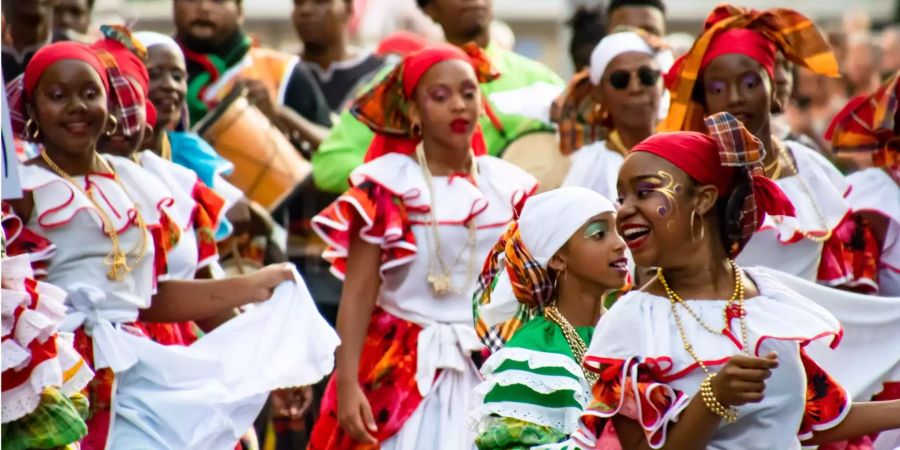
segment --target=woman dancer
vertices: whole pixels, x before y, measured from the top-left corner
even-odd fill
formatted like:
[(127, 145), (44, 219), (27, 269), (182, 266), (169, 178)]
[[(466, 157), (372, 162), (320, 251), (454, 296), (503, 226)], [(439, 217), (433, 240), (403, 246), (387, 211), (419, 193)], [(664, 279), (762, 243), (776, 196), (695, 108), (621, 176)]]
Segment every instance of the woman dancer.
[[(857, 233), (874, 232), (878, 246), (875, 251), (863, 247), (861, 251), (854, 253), (854, 268), (864, 272), (857, 276), (862, 279), (868, 279), (877, 286), (879, 295), (890, 296), (900, 296), (900, 136), (897, 101), (900, 94), (900, 72), (889, 79), (874, 93), (867, 97), (860, 97), (851, 102), (834, 119), (825, 138), (832, 139), (833, 149), (838, 157), (850, 159), (861, 166), (861, 170), (848, 175), (847, 180), (852, 187), (848, 200), (864, 221), (858, 221)], [(870, 260), (875, 253), (879, 256)]]
[[(619, 179), (621, 207), (616, 221), (638, 265), (658, 268), (655, 280), (638, 291), (627, 294), (600, 321), (584, 365), (599, 375), (588, 417), (612, 418), (623, 448), (732, 449), (799, 449), (801, 444), (815, 445), (900, 427), (900, 402), (852, 403), (848, 393), (804, 349), (814, 341), (827, 338), (836, 345), (842, 334), (840, 323), (825, 309), (781, 282), (779, 272), (760, 268), (742, 268), (733, 261), (763, 222), (763, 216), (790, 216), (794, 209), (778, 186), (762, 174), (762, 146), (733, 116), (724, 112), (707, 118), (708, 135), (694, 132), (661, 133), (636, 146), (623, 165)], [(593, 449), (592, 429), (587, 426), (573, 436), (584, 447)]]
[(577, 428), (578, 419), (590, 398), (590, 387), (597, 379), (595, 374), (583, 371), (580, 366), (598, 318), (604, 310), (602, 302), (604, 293), (625, 286), (628, 270), (624, 243), (615, 230), (615, 207), (605, 197), (585, 188), (565, 187), (534, 196), (527, 201), (517, 221), (512, 223), (489, 255), (475, 295), (476, 329), (490, 348), (495, 351), (480, 369), (486, 380), (474, 389), (478, 403), (471, 417), (478, 421), (476, 445), (481, 449), (524, 448), (563, 441)]
[(846, 262), (853, 228), (852, 210), (844, 197), (849, 187), (840, 172), (818, 152), (793, 141), (782, 141), (771, 134), (771, 111), (780, 109), (773, 83), (776, 51), (781, 51), (788, 60), (822, 75), (834, 76), (838, 75), (837, 64), (823, 36), (807, 18), (792, 10), (773, 9), (760, 12), (724, 5), (715, 9), (707, 19), (705, 30), (688, 53), (677, 62), (667, 77), (667, 84), (673, 96), (668, 116), (661, 126), (662, 131), (690, 130), (704, 132), (703, 117), (708, 114), (727, 111), (740, 120), (764, 144), (766, 175), (776, 181), (796, 208), (796, 217), (779, 220), (768, 218), (761, 232), (755, 234), (738, 260), (740, 264), (768, 266), (822, 284), (858, 289), (862, 281), (853, 279), (853, 272)]
[(320, 417), (313, 430), (310, 449), (357, 448), (462, 450), (471, 448), (475, 435), (465, 427), (471, 391), (480, 379), (471, 357), (482, 348), (473, 328), (471, 298), (478, 269), (493, 244), (537, 185), (534, 179), (516, 167), (487, 155), (477, 123), (484, 108), (478, 84), (497, 76), (478, 47), (459, 48), (440, 44), (407, 56), (386, 78), (357, 100), (351, 111), (376, 132), (364, 165), (354, 170), (350, 181), (353, 187), (313, 220), (313, 227), (331, 247), (323, 255), (333, 264), (332, 271), (345, 279), (337, 323), (342, 342), (337, 355), (337, 369), (326, 390)]
[[(37, 52), (14, 89), (10, 109), (17, 134), (42, 144), (42, 154), (21, 168), (24, 198), (12, 203), (15, 212), (32, 232), (47, 237), (57, 248), (47, 270), (47, 281), (66, 289), (68, 310), (63, 330), (76, 332), (76, 347), (97, 373), (88, 388), (92, 411), (82, 448), (133, 446), (149, 448), (222, 448), (233, 444), (249, 426), (271, 389), (314, 382), (331, 369), (330, 353), (337, 341), (315, 311), (302, 285), (287, 284), (272, 297), (272, 289), (286, 279), (297, 278), (286, 266), (272, 266), (252, 275), (217, 282), (172, 280), (155, 283), (157, 246), (152, 231), (160, 226), (159, 203), (172, 200), (151, 175), (127, 159), (96, 154), (96, 144), (103, 131), (112, 133), (114, 121), (109, 119), (109, 85), (106, 68), (91, 48), (74, 42), (52, 44)], [(133, 324), (139, 315), (163, 321), (187, 320), (202, 314), (269, 299), (273, 299), (235, 319), (186, 348), (176, 350), (151, 342)], [(273, 345), (283, 339), (304, 343), (300, 348)], [(262, 377), (256, 368), (265, 364), (272, 369)], [(305, 345), (314, 334), (316, 347)]]
[[(560, 148), (563, 154), (571, 154), (571, 167), (563, 183), (564, 186), (580, 186), (594, 190), (609, 198), (614, 198), (616, 176), (624, 156), (632, 146), (654, 133), (658, 121), (660, 100), (664, 90), (660, 78), (662, 68), (671, 66), (671, 55), (662, 49), (658, 39), (639, 31), (622, 31), (606, 36), (591, 52), (590, 67), (575, 75), (565, 92), (555, 103), (553, 108), (560, 131)], [(608, 131), (607, 139), (600, 140), (601, 131)]]

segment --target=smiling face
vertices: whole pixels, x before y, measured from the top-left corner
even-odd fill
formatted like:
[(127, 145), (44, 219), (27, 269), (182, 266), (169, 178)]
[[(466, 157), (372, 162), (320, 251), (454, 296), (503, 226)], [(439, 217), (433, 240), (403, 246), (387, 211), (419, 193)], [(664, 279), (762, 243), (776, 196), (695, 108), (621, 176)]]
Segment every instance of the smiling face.
[(104, 131), (108, 115), (107, 106), (107, 98), (100, 75), (87, 63), (76, 60), (61, 60), (50, 66), (42, 75), (32, 95), (29, 105), (29, 116), (39, 124), (40, 139), (49, 151), (60, 151), (73, 156), (78, 156), (94, 150), (99, 137)]
[(772, 83), (765, 69), (754, 59), (742, 54), (726, 54), (716, 58), (707, 65), (702, 74), (702, 85), (707, 115), (725, 111), (733, 114), (753, 134), (759, 138), (769, 130), (770, 116), (774, 95)]
[(587, 284), (596, 286), (598, 290), (621, 288), (625, 283), (628, 271), (624, 242), (616, 230), (616, 212), (605, 212), (590, 219), (575, 232), (551, 260), (551, 267), (562, 271), (554, 265), (565, 267), (566, 279), (574, 277)]
[(480, 90), (475, 72), (470, 63), (460, 60), (448, 60), (436, 64), (427, 71), (421, 79), (413, 95), (414, 99), (410, 106), (410, 117), (421, 124), (423, 136), (448, 148), (466, 148), (470, 146), (472, 138), (482, 106)]
[(135, 152), (141, 149), (147, 130), (145, 105), (147, 100), (138, 82), (130, 77), (127, 77), (131, 83), (137, 100), (134, 110), (136, 119), (141, 125), (140, 130), (128, 136), (124, 134), (123, 127), (116, 127), (115, 132), (110, 135), (102, 135), (98, 143), (97, 148), (98, 152), (111, 154), (124, 157), (129, 157)]
[(150, 81), (149, 98), (157, 110), (157, 120), (154, 126), (160, 129), (174, 125), (180, 117), (184, 103), (187, 89), (187, 75), (184, 60), (179, 53), (165, 45), (158, 45), (148, 48), (148, 59), (146, 63)]
[(214, 1), (198, 0), (174, 0), (173, 4), (176, 33), (179, 39), (194, 45), (213, 48), (223, 43), (235, 34), (243, 22), (243, 15), (242, 8), (239, 2), (235, 0), (218, 0)]
[[(628, 52), (615, 57), (607, 67), (600, 82), (594, 89), (594, 95), (608, 112), (613, 123), (613, 128), (645, 129), (656, 124), (660, 98), (662, 94), (662, 84), (659, 65), (648, 55), (637, 52)], [(620, 84), (627, 77), (628, 81), (626, 85)]]
[[(696, 245), (692, 238), (691, 215), (700, 215), (694, 219), (701, 223), (709, 207), (702, 205), (693, 180), (679, 168), (662, 158), (646, 152), (634, 152), (627, 156), (620, 170), (617, 184), (621, 206), (618, 212), (617, 223), (618, 229), (630, 249), (636, 264), (643, 267), (671, 267), (679, 265), (695, 251)], [(704, 195), (709, 197), (709, 189), (716, 190), (712, 187), (704, 187)], [(695, 225), (694, 236), (699, 235), (699, 228), (702, 224)], [(705, 235), (712, 236), (711, 230), (707, 229)], [(716, 200), (713, 193), (712, 204)], [(708, 197), (705, 203), (710, 204)]]

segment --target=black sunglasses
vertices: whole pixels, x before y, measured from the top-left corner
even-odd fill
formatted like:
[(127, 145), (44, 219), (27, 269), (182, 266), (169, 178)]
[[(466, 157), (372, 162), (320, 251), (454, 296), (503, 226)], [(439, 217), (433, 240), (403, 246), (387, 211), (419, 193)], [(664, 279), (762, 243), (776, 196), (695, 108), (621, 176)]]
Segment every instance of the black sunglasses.
[(642, 66), (634, 72), (619, 70), (613, 72), (608, 76), (608, 80), (611, 86), (618, 90), (623, 90), (627, 89), (630, 83), (632, 74), (635, 72), (642, 86), (649, 87), (653, 86), (657, 83), (662, 71), (653, 69), (647, 66)]

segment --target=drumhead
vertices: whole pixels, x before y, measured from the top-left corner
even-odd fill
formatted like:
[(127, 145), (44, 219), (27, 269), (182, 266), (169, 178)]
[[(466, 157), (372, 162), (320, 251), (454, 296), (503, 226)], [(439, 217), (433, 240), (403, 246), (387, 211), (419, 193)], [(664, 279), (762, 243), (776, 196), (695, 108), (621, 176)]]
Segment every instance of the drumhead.
[(247, 91), (246, 87), (239, 89), (233, 89), (212, 109), (199, 121), (195, 125), (192, 131), (201, 136), (207, 131), (209, 127), (216, 123), (232, 104), (238, 100), (246, 97)]
[(563, 155), (559, 149), (559, 144), (555, 133), (542, 131), (525, 134), (508, 145), (502, 154), (500, 158), (521, 168), (536, 178), (540, 183), (538, 192), (543, 192), (560, 187), (568, 172), (571, 164), (568, 156)]

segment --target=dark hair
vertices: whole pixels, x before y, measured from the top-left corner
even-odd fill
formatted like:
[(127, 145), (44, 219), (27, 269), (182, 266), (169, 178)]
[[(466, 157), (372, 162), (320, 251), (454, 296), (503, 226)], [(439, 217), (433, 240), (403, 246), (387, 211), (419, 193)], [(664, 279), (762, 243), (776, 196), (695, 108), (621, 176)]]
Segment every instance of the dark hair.
[(666, 13), (666, 9), (662, 0), (611, 0), (607, 9), (607, 14), (610, 15), (618, 8), (631, 6), (644, 7), (652, 7), (657, 9), (665, 15)]
[(92, 11), (94, 7), (95, 1), (96, 0), (87, 0), (87, 6), (89, 11)]
[(432, 0), (416, 0), (416, 2), (418, 6), (420, 9), (424, 9), (431, 1)]
[[(567, 22), (567, 25), (572, 28), (572, 35), (569, 46), (569, 51), (573, 64), (577, 70), (590, 64), (590, 53), (593, 49), (606, 35), (602, 8), (599, 6), (591, 6), (581, 5)], [(586, 46), (590, 48), (585, 55), (582, 51)], [(587, 56), (586, 61), (584, 56)]]
[(716, 208), (720, 222), (719, 226), (721, 233), (720, 237), (726, 251), (730, 256), (735, 257), (747, 242), (742, 242), (743, 225), (741, 219), (745, 198), (752, 193), (751, 176), (748, 168), (738, 167), (734, 169), (734, 186), (728, 196), (717, 200)]

